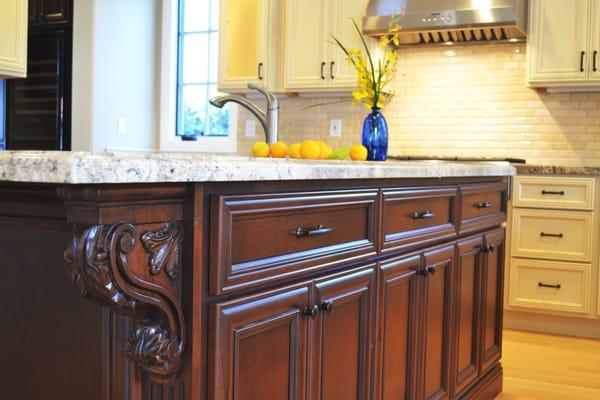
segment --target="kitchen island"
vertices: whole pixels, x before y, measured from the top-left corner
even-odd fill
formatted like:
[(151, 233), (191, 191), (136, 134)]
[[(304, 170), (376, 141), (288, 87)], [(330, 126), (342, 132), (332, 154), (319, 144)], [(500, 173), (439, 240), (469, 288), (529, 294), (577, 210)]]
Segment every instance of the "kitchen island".
[(5, 344), (0, 385), (4, 397), (23, 399), (155, 400), (294, 399), (493, 399), (502, 388), (501, 349), (505, 222), (509, 176), (516, 172), (506, 163), (403, 162), (367, 163), (281, 160), (171, 154), (102, 154), (35, 152), (0, 152), (0, 302), (5, 310), (0, 337)]

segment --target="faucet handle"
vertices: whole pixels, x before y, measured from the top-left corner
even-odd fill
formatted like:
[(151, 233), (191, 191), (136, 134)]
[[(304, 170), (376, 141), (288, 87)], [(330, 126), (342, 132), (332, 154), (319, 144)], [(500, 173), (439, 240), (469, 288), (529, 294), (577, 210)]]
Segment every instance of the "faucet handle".
[(278, 101), (277, 97), (271, 92), (269, 91), (265, 88), (254, 83), (248, 83), (247, 86), (250, 89), (255, 90), (264, 95), (267, 100), (269, 109), (278, 108), (279, 108)]

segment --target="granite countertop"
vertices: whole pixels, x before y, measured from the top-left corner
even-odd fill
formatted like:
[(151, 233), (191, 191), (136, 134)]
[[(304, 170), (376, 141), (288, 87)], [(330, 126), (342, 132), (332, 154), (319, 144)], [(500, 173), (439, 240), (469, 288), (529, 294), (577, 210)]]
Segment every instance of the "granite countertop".
[(186, 182), (267, 181), (300, 180), (353, 179), (473, 177), (480, 176), (515, 176), (515, 169), (506, 162), (455, 162), (421, 161), (357, 162), (275, 159), (257, 159), (246, 157), (182, 153), (167, 153), (161, 152), (139, 153), (34, 152), (30, 151), (0, 151), (0, 181), (10, 182), (82, 184)]
[(584, 175), (591, 176), (600, 175), (600, 167), (572, 166), (541, 165), (515, 165), (518, 174), (552, 175)]

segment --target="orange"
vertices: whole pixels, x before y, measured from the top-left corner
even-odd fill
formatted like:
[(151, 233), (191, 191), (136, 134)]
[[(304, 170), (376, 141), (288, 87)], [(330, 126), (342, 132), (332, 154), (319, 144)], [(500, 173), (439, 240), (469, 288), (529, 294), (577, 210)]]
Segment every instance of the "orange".
[(311, 140), (307, 140), (301, 143), (300, 150), (300, 154), (303, 159), (319, 159), (321, 150), (319, 143), (315, 141)]
[(299, 143), (295, 143), (289, 146), (289, 154), (291, 158), (299, 159), (302, 158), (300, 152), (301, 144)]
[(272, 143), (270, 150), (271, 156), (274, 158), (284, 158), (288, 156), (288, 148), (285, 142), (277, 142), (273, 144)]
[(368, 155), (368, 151), (366, 147), (362, 145), (355, 145), (351, 148), (350, 153), (350, 158), (355, 161), (364, 161), (366, 160)]
[(260, 141), (254, 144), (252, 148), (252, 155), (255, 157), (268, 157), (270, 153), (270, 149), (268, 144), (266, 142)]
[(322, 141), (319, 141), (320, 151), (320, 159), (329, 159), (333, 153), (332, 149), (329, 145)]

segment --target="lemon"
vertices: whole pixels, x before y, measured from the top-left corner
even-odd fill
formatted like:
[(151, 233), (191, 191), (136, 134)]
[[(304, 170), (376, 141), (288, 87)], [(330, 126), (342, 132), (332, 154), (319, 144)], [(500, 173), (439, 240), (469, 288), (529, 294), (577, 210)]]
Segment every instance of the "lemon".
[(364, 161), (366, 160), (368, 155), (368, 151), (366, 147), (362, 145), (355, 145), (351, 148), (350, 153), (350, 158), (355, 161)]
[(277, 142), (272, 145), (271, 144), (270, 152), (272, 157), (275, 158), (284, 158), (288, 156), (288, 148), (285, 142)]
[(311, 140), (307, 140), (301, 143), (300, 150), (300, 154), (303, 159), (319, 159), (321, 150), (319, 143), (315, 141)]
[(299, 159), (302, 158), (300, 152), (301, 144), (299, 143), (295, 143), (289, 146), (289, 154), (291, 158)]
[(254, 144), (252, 148), (252, 155), (255, 157), (268, 157), (270, 153), (270, 149), (268, 144), (266, 142), (260, 141)]
[(322, 141), (319, 141), (320, 151), (320, 159), (328, 159), (332, 156), (333, 152), (333, 150), (329, 145)]

